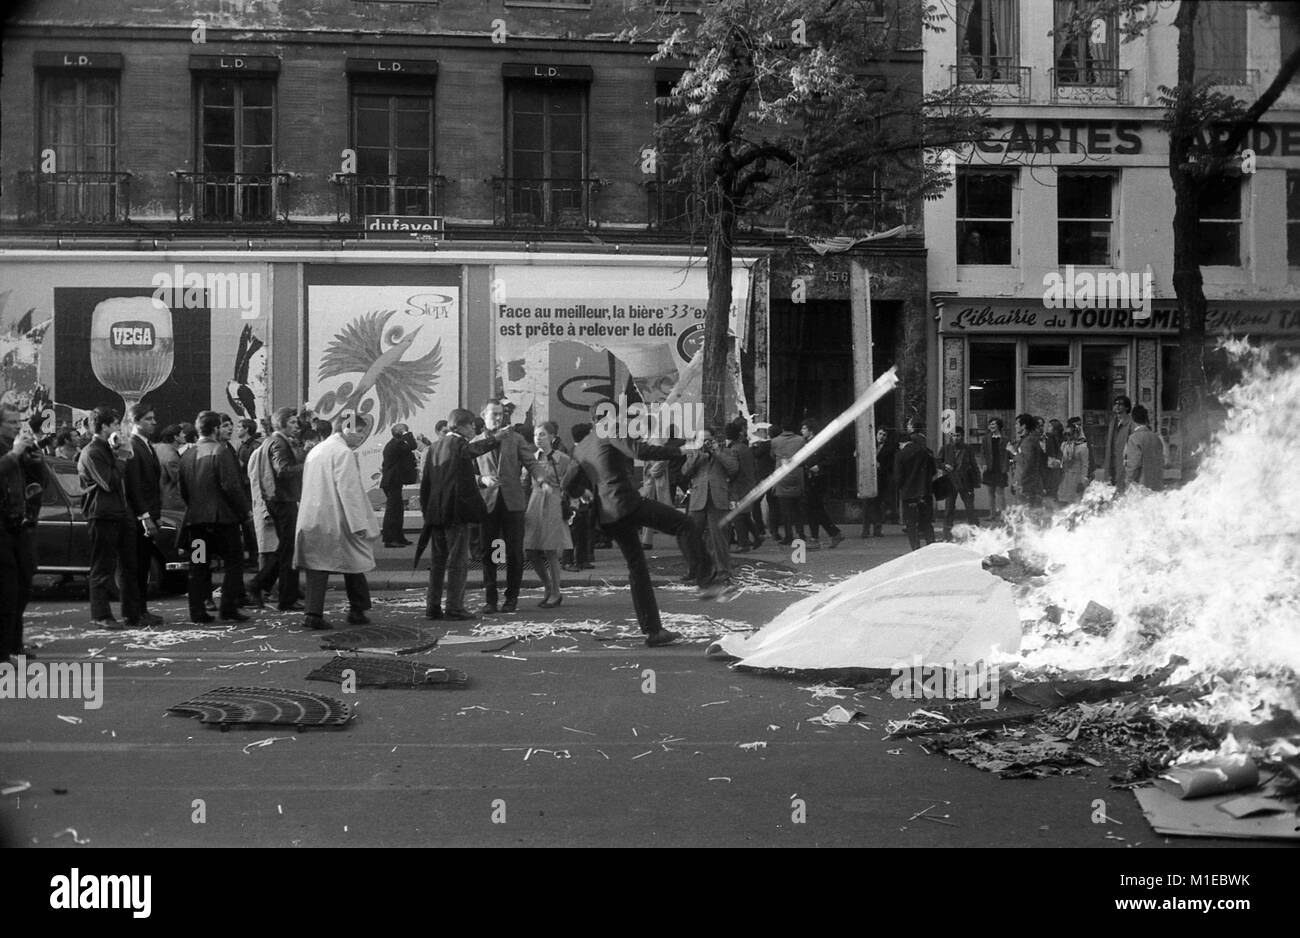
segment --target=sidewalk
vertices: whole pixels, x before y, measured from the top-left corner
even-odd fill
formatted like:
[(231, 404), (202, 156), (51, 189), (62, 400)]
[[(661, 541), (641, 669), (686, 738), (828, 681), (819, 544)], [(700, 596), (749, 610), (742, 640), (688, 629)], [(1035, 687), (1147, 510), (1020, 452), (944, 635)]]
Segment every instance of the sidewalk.
[[(815, 576), (847, 577), (907, 553), (909, 545), (897, 525), (886, 527), (885, 537), (864, 539), (849, 534), (836, 549), (828, 549), (829, 539), (822, 538), (822, 550), (808, 550), (805, 564), (792, 563), (792, 550), (767, 539), (759, 550), (731, 555), (736, 567), (756, 562), (793, 571), (799, 568)], [(376, 544), (377, 569), (367, 575), (371, 590), (386, 590), (420, 588), (428, 584), (429, 557), (427, 549), (418, 570), (411, 570), (415, 547), (386, 548)], [(629, 584), (626, 565), (618, 548), (596, 549), (594, 568), (580, 573), (562, 572), (562, 587), (608, 584), (622, 586)], [(670, 584), (685, 574), (684, 562), (675, 545), (668, 546), (668, 537), (659, 534), (656, 549), (647, 552), (654, 586)], [(523, 587), (540, 588), (541, 583), (531, 565), (525, 561)], [(481, 585), (481, 566), (472, 560), (468, 581), (470, 586)], [(342, 589), (342, 577), (331, 578), (330, 588)], [(413, 540), (415, 531), (407, 534)]]

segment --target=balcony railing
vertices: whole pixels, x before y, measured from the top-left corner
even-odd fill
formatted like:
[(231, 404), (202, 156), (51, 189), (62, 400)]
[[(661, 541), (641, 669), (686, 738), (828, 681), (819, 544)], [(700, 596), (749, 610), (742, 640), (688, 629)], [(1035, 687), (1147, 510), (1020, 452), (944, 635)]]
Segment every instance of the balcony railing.
[(1117, 104), (1129, 104), (1128, 69), (1094, 66), (1064, 65), (1049, 70), (1052, 89), (1052, 103)]
[(1195, 71), (1195, 80), (1200, 81), (1208, 79), (1212, 85), (1223, 87), (1235, 87), (1256, 88), (1259, 82), (1260, 70), (1245, 68), (1239, 69), (1199, 68)]
[(177, 222), (233, 224), (287, 221), (287, 209), (285, 192), (291, 174), (283, 173), (174, 172), (177, 182)]
[[(807, 212), (807, 219), (810, 224), (825, 231), (833, 231), (840, 236), (863, 237), (907, 224), (907, 215), (905, 202), (895, 197), (894, 190), (883, 188), (846, 190), (833, 197), (814, 200)], [(786, 227), (794, 235), (801, 226), (798, 219), (791, 218)]]
[(491, 180), (494, 194), (494, 224), (501, 226), (559, 229), (584, 229), (599, 226), (594, 203), (603, 184), (598, 178), (557, 178), (495, 177)]
[(21, 178), (33, 187), (35, 211), (32, 220), (42, 223), (77, 224), (98, 224), (123, 222), (129, 219), (129, 182), (131, 174), (126, 172), (66, 171), (49, 173), (39, 172), (22, 173)]
[(442, 191), (445, 181), (444, 177), (436, 175), (335, 174), (332, 181), (338, 186), (336, 202), (338, 219), (341, 223), (345, 217), (353, 223), (359, 223), (365, 215), (442, 216)]
[(701, 200), (691, 191), (683, 188), (666, 185), (657, 181), (652, 181), (646, 184), (648, 200), (648, 214), (649, 224), (652, 229), (678, 231), (691, 230), (699, 226), (702, 220), (702, 209)]
[(952, 85), (978, 85), (992, 93), (995, 99), (1027, 103), (1030, 99), (1031, 69), (1026, 66), (1016, 66), (1012, 57), (989, 57), (981, 58), (962, 56), (958, 64), (949, 66)]

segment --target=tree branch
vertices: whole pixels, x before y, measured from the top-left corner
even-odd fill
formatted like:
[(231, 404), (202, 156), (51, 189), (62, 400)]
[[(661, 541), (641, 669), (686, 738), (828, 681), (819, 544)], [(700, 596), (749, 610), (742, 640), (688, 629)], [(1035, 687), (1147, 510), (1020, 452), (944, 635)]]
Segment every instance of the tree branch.
[(1296, 47), (1289, 56), (1269, 86), (1243, 116), (1229, 125), (1231, 129), (1220, 150), (1224, 154), (1231, 154), (1245, 137), (1247, 133), (1269, 109), (1282, 93), (1300, 68), (1300, 47)]
[(798, 161), (796, 157), (786, 147), (771, 143), (759, 144), (748, 142), (739, 154), (733, 157), (733, 167), (738, 170), (756, 162), (769, 159), (775, 159), (793, 167)]

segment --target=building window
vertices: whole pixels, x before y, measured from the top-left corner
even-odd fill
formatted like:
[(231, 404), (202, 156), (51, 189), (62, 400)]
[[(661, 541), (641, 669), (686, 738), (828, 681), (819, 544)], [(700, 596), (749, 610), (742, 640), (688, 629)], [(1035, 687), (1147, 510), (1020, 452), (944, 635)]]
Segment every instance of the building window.
[(1286, 232), (1288, 265), (1292, 267), (1300, 267), (1300, 171), (1288, 171), (1286, 175)]
[(423, 88), (389, 92), (363, 83), (354, 85), (352, 98), (353, 144), (357, 157), (353, 217), (369, 214), (436, 215), (435, 201), (434, 97), (431, 89)]
[(586, 176), (586, 84), (574, 82), (517, 82), (508, 86), (507, 129), (507, 207), (511, 223), (551, 225), (585, 225), (589, 210), (589, 194)]
[(274, 81), (269, 79), (234, 79), (216, 76), (199, 78), (197, 88), (199, 175), (195, 211), (206, 221), (260, 221), (273, 219), (275, 213), (276, 175), (273, 168), (274, 124)]
[(1009, 440), (1014, 437), (1014, 426), (1011, 422), (1016, 412), (1016, 343), (972, 341), (969, 346), (969, 375), (968, 404), (972, 426), (977, 438), (982, 439), (989, 419), (995, 417), (1003, 421), (1005, 434)]
[(1222, 176), (1208, 181), (1202, 192), (1200, 202), (1199, 237), (1201, 249), (1199, 264), (1210, 266), (1241, 266), (1240, 243), (1241, 215), (1241, 185), (1238, 177)]
[[(651, 187), (650, 221), (655, 227), (670, 229), (690, 229), (698, 219), (698, 202), (691, 190), (690, 180), (676, 178), (687, 155), (685, 143), (674, 140), (674, 147), (658, 148), (656, 156), (656, 177)], [(656, 84), (656, 124), (661, 124), (671, 116), (674, 106), (670, 101), (675, 82), (659, 80)]]
[(1068, 28), (1086, 5), (1080, 0), (1056, 0), (1056, 30), (1054, 30), (1056, 82), (1063, 85), (1111, 85), (1118, 80), (1117, 63), (1118, 37), (1116, 33), (1114, 15), (1099, 17), (1088, 23), (1076, 23), (1073, 31)]
[(1247, 2), (1230, 2), (1199, 3), (1193, 27), (1193, 37), (1196, 67), (1195, 74), (1197, 80), (1210, 79), (1219, 84), (1240, 85), (1249, 83), (1247, 68)]
[(1012, 240), (1013, 194), (1016, 178), (1016, 171), (981, 171), (957, 168), (957, 227), (958, 263), (968, 265), (984, 264), (1007, 265), (1012, 264)]
[(1113, 177), (1107, 174), (1093, 173), (1062, 173), (1058, 174), (1058, 263), (1097, 266), (1106, 266), (1112, 263), (1113, 189)]
[(1035, 340), (1028, 341), (1026, 353), (1026, 367), (1051, 367), (1055, 368), (1068, 367), (1072, 364), (1070, 342), (1066, 340)]
[(957, 35), (959, 75), (964, 81), (1015, 81), (1014, 68), (1018, 62), (1017, 34), (1018, 21), (1016, 0), (959, 0), (957, 8)]
[(117, 174), (118, 79), (116, 75), (80, 75), (49, 73), (43, 76), (40, 85), (40, 116), (38, 156), (51, 149), (55, 156), (54, 172), (39, 172), (37, 176), (39, 218), (45, 221), (116, 220), (122, 213), (120, 186), (123, 174)]

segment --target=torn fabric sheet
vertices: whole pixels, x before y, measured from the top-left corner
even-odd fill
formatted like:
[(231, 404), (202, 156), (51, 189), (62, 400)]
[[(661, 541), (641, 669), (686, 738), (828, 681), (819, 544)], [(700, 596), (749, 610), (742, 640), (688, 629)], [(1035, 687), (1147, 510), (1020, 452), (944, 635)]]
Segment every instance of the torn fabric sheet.
[(1009, 584), (981, 568), (981, 555), (953, 544), (934, 544), (845, 580), (830, 589), (795, 603), (752, 636), (726, 635), (709, 646), (708, 654), (735, 657), (744, 667), (819, 670), (851, 668), (886, 669), (910, 665), (917, 655), (924, 664), (970, 664), (1017, 651), (1020, 639), (1019, 613)]

